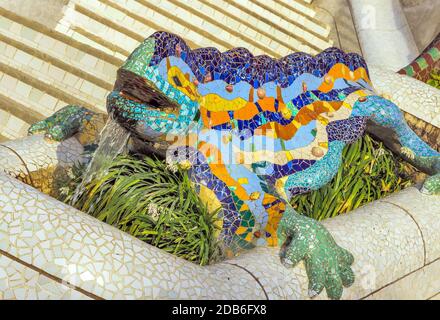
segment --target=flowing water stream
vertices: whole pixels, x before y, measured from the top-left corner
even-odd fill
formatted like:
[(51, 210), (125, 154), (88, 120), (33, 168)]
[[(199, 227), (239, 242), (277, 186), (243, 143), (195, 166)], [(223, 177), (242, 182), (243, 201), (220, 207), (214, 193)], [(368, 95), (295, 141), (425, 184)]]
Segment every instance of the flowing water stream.
[(106, 174), (106, 168), (109, 168), (112, 162), (118, 155), (122, 153), (127, 145), (130, 133), (119, 125), (112, 117), (109, 117), (106, 124), (100, 133), (100, 136), (97, 148), (87, 166), (83, 174), (81, 183), (76, 188), (70, 202), (71, 205), (75, 204), (85, 189), (85, 186), (95, 178), (97, 178), (98, 173), (102, 176)]

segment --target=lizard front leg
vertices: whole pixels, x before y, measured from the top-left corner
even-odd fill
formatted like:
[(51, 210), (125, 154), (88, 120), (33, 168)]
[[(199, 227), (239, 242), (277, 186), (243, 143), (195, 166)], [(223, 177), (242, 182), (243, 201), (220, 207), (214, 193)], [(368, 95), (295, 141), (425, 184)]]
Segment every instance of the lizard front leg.
[(353, 110), (353, 115), (369, 116), (370, 120), (369, 132), (379, 138), (393, 151), (415, 166), (420, 170), (432, 176), (425, 181), (422, 192), (429, 194), (440, 194), (440, 153), (433, 149), (419, 137), (411, 129), (407, 124), (401, 111), (394, 103), (380, 96), (369, 96), (355, 103)]
[(329, 182), (336, 173), (341, 164), (342, 152), (347, 141), (334, 141), (329, 144), (329, 152), (312, 167), (289, 176), (284, 185), (277, 188), (281, 194), (285, 194), (286, 208), (278, 227), (278, 242), (281, 248), (280, 253), (281, 260), (286, 267), (294, 267), (300, 260), (304, 260), (309, 281), (309, 293), (310, 297), (317, 295), (325, 288), (330, 299), (340, 299), (344, 287), (348, 287), (353, 284), (355, 278), (350, 266), (354, 263), (354, 259), (351, 253), (337, 245), (331, 235), (322, 224), (313, 219), (297, 213), (288, 203), (292, 195), (299, 193), (317, 189)]
[(343, 287), (348, 287), (352, 285), (355, 278), (351, 266), (354, 262), (354, 258), (350, 252), (337, 245), (330, 233), (326, 230), (324, 226), (317, 221), (308, 217), (297, 214), (292, 207), (288, 206), (278, 227), (278, 240), (280, 247), (280, 258), (282, 263), (287, 267), (293, 267), (303, 260), (304, 261), (309, 281), (309, 295), (312, 297), (319, 294), (325, 288), (329, 298), (334, 299), (340, 299), (343, 291)]
[(29, 135), (41, 133), (44, 133), (47, 139), (57, 141), (62, 141), (67, 139), (78, 133), (79, 133), (78, 138), (83, 145), (94, 143), (99, 133), (103, 127), (107, 118), (107, 114), (96, 113), (80, 106), (74, 105), (68, 105), (59, 110), (49, 117), (30, 126), (28, 130)]

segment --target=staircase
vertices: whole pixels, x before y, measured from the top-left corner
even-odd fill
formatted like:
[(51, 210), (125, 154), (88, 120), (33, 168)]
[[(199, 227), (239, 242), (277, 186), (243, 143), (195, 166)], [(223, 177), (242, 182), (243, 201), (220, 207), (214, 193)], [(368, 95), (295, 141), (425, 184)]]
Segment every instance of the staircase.
[(12, 11), (0, 3), (0, 142), (24, 136), (30, 124), (46, 117), (67, 104), (79, 104), (96, 111), (105, 112), (105, 100), (114, 83), (117, 69), (142, 40), (157, 30), (164, 30), (181, 35), (192, 48), (214, 46), (223, 51), (240, 46), (247, 48), (256, 55), (265, 54), (278, 58), (295, 51), (303, 51), (313, 55), (334, 44), (329, 39), (330, 28), (316, 19), (311, 0), (99, 0), (70, 0), (65, 7), (63, 15), (54, 28)]

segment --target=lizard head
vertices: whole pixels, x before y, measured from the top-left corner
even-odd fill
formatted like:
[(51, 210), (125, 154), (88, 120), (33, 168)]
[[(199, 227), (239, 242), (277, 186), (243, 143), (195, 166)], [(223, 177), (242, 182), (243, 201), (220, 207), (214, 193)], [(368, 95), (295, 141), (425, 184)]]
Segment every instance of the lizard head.
[(145, 40), (128, 58), (118, 71), (117, 78), (114, 88), (107, 100), (107, 109), (110, 115), (124, 127), (133, 133), (136, 137), (149, 142), (166, 144), (175, 137), (184, 135), (193, 123), (198, 120), (200, 95), (195, 84), (190, 81), (190, 75), (181, 71), (179, 67), (171, 65), (169, 56), (165, 58), (166, 72), (160, 71), (158, 64), (152, 65), (151, 61), (155, 51), (155, 40), (153, 36)]

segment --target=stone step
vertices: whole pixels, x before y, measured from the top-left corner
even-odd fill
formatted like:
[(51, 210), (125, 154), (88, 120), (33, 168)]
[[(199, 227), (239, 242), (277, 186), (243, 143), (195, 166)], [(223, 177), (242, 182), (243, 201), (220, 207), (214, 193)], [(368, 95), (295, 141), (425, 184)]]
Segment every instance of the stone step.
[(65, 8), (65, 12), (64, 16), (59, 22), (56, 29), (67, 34), (71, 34), (78, 40), (86, 43), (115, 56), (123, 60), (132, 52), (147, 35), (139, 35), (124, 27), (123, 23), (118, 24), (112, 19), (105, 16), (99, 11), (98, 2), (74, 0), (69, 3)]
[[(191, 43), (194, 43), (198, 47), (215, 47), (222, 51), (226, 51), (234, 46), (230, 42), (242, 41), (236, 37), (230, 37), (228, 32), (219, 28), (211, 23), (204, 21), (199, 17), (168, 1), (160, 1), (150, 0), (146, 1), (140, 0), (136, 1), (132, 0), (100, 0), (100, 2), (116, 7), (122, 7), (131, 12), (133, 17), (137, 20), (145, 23), (145, 20), (151, 21), (160, 27), (156, 30), (168, 31), (182, 36)], [(249, 49), (254, 52), (258, 50), (254, 46), (248, 45)], [(208, 31), (206, 28), (212, 28), (216, 32)]]
[[(10, 67), (0, 64), (0, 109), (17, 117), (28, 123), (34, 123), (51, 115), (54, 111), (59, 109), (68, 104), (68, 102), (53, 96), (49, 93), (32, 86), (29, 82), (18, 78), (18, 76), (11, 72)], [(4, 71), (8, 68), (7, 72)]]
[[(8, 102), (5, 100), (3, 100), (3, 95), (0, 94), (0, 142), (4, 142), (4, 141), (16, 139), (27, 135), (27, 131), (31, 123), (26, 122), (20, 117), (18, 117), (8, 111), (3, 109), (3, 106)], [(2, 77), (1, 72), (0, 74), (0, 80)]]
[[(274, 2), (284, 6), (285, 8), (295, 12), (302, 15), (306, 16), (310, 18), (314, 18), (316, 15), (316, 11), (313, 10), (312, 6), (309, 6), (312, 4), (313, 0), (293, 0), (295, 1), (289, 0), (271, 0)], [(323, 26), (326, 26), (323, 23), (316, 20), (314, 20), (314, 22)]]
[[(35, 62), (36, 67), (40, 66), (41, 70), (34, 69), (19, 60), (29, 60), (29, 65), (34, 64), (32, 56), (24, 55), (19, 51), (15, 51), (7, 49), (6, 53), (0, 56), (0, 71), (7, 75), (24, 83), (30, 87), (50, 96), (50, 99), (44, 103), (40, 101), (41, 105), (37, 105), (37, 110), (49, 110), (53, 112), (67, 104), (77, 104), (96, 111), (105, 110), (105, 96), (107, 92), (101, 88), (103, 99), (99, 100), (92, 97), (91, 92), (97, 89), (98, 87), (84, 80), (68, 74), (64, 71), (52, 65), (38, 61)], [(70, 82), (72, 78), (72, 83), (76, 81), (75, 85), (67, 89), (67, 85), (60, 82), (63, 81)], [(5, 93), (13, 94), (12, 88)], [(58, 104), (58, 101), (63, 101), (63, 104)], [(16, 58), (7, 57), (9, 54)], [(26, 88), (27, 91), (31, 88)]]
[(310, 8), (310, 6), (306, 4), (301, 5), (301, 1), (296, 1), (296, 5), (297, 6), (292, 6), (295, 1), (288, 1), (292, 5), (290, 6), (283, 5), (285, 4), (274, 1), (270, 6), (267, 2), (260, 0), (251, 0), (251, 2), (266, 9), (274, 14), (274, 15), (279, 16), (285, 20), (297, 25), (299, 28), (311, 33), (317, 38), (326, 41), (329, 39), (330, 32), (331, 30), (330, 26), (324, 23), (316, 18), (316, 11)]
[[(263, 38), (261, 33), (256, 37), (253, 38), (246, 35), (247, 28), (235, 25), (231, 26), (225, 20), (226, 15), (220, 11), (215, 10), (216, 18), (209, 17), (205, 11), (200, 8), (200, 2), (202, 2), (202, 6), (207, 7), (208, 2), (203, 1), (175, 0), (160, 1), (158, 0), (139, 0), (135, 3), (139, 3), (150, 9), (149, 13), (159, 13), (178, 23), (188, 27), (188, 29), (194, 30), (212, 40), (211, 47), (215, 43), (219, 43), (229, 49), (232, 47), (239, 46), (245, 47), (255, 54), (261, 54), (265, 53), (279, 58), (293, 50), (283, 50), (284, 46), (282, 42), (272, 40), (268, 42)], [(264, 16), (271, 16), (272, 19), (266, 19), (261, 13), (257, 15), (258, 19), (267, 21), (267, 24), (274, 26), (285, 34), (284, 39), (288, 35), (295, 40), (289, 45), (295, 48), (293, 51), (302, 51), (314, 54), (332, 45), (332, 43), (324, 41), (314, 34), (308, 33), (300, 28), (285, 20), (279, 21), (279, 17), (270, 12), (265, 9)], [(255, 15), (254, 8), (260, 8), (255, 10), (262, 10), (258, 5), (245, 1), (226, 0), (229, 5), (239, 7), (240, 10), (249, 14)], [(125, 0), (126, 4), (131, 0)], [(170, 27), (168, 24), (163, 27)], [(312, 41), (308, 41), (309, 37)], [(237, 31), (238, 28), (243, 28)]]
[[(47, 93), (56, 98), (71, 104), (77, 104), (96, 111), (105, 111), (106, 97), (109, 91), (98, 86), (88, 81), (78, 77), (43, 60), (31, 55), (4, 42), (0, 41), (0, 48), (4, 48), (0, 53), (0, 70), (5, 73), (18, 79), (39, 90)], [(50, 108), (55, 107), (51, 105)]]
[[(129, 32), (138, 36), (141, 41), (155, 32), (159, 30), (165, 30), (165, 27), (153, 19), (149, 19), (139, 13), (140, 11), (145, 9), (141, 6), (136, 7), (136, 3), (132, 3), (133, 8), (119, 1), (107, 0), (100, 0), (93, 3), (93, 11), (97, 13), (101, 18), (105, 18), (106, 21), (111, 22), (118, 25), (118, 29), (122, 26)], [(194, 37), (194, 33), (186, 34), (185, 33), (186, 41), (192, 48), (197, 48), (201, 46), (192, 41)], [(85, 3), (85, 0), (74, 0), (81, 3)], [(90, 8), (90, 5), (87, 1), (87, 4)]]
[[(34, 110), (34, 101), (30, 101), (30, 102), (26, 104), (27, 99), (38, 96), (34, 92), (30, 96), (32, 88), (26, 84), (22, 82), (16, 81), (16, 87), (11, 89), (11, 91), (1, 90), (4, 93), (0, 93), (0, 109), (9, 113), (16, 117), (21, 119), (25, 122), (30, 123), (35, 123), (45, 118), (50, 113), (50, 109), (44, 110)], [(13, 84), (15, 79), (7, 78), (8, 81), (12, 81)], [(3, 72), (1, 76), (5, 75)], [(8, 93), (8, 96), (4, 95)], [(12, 95), (9, 93), (12, 92)]]
[(269, 5), (263, 0), (225, 0), (230, 4), (266, 23), (267, 24), (276, 26), (277, 29), (286, 34), (299, 39), (302, 44), (302, 46), (299, 51), (303, 51), (308, 53), (315, 54), (329, 47), (333, 46), (333, 42), (328, 39), (330, 29), (325, 29), (313, 22), (306, 16), (300, 15), (289, 9), (274, 2)]
[(14, 139), (25, 135), (29, 125), (50, 116), (54, 112), (68, 104), (80, 104), (96, 111), (105, 112), (105, 100), (108, 93), (112, 88), (116, 77), (117, 68), (123, 61), (97, 49), (75, 40), (68, 35), (46, 27), (36, 22), (20, 16), (0, 7), (0, 112), (1, 116), (0, 127), (1, 139)]
[(215, 34), (220, 30), (222, 30), (230, 35), (243, 41), (237, 45), (247, 47), (250, 45), (260, 50), (262, 54), (265, 51), (276, 57), (283, 56), (293, 51), (297, 51), (301, 44), (296, 38), (290, 38), (284, 42), (272, 36), (268, 36), (268, 32), (258, 32), (253, 23), (245, 22), (238, 18), (227, 13), (228, 8), (222, 9), (226, 3), (219, 1), (193, 0), (189, 2), (187, 1), (167, 0), (174, 5), (178, 6), (188, 14), (192, 14), (210, 23), (210, 25), (206, 25), (206, 31)]
[(225, 0), (204, 0), (205, 5), (214, 8), (213, 15), (220, 13), (237, 22), (238, 24), (237, 29), (248, 34), (252, 37), (259, 38), (265, 38), (269, 39), (269, 45), (279, 44), (278, 53), (283, 56), (284, 56), (292, 52), (299, 51), (302, 45), (298, 39), (282, 32), (272, 24), (269, 24), (259, 19), (252, 14), (241, 10), (239, 7), (230, 4)]
[[(152, 10), (137, 1), (129, 0), (100, 0), (93, 3), (93, 9), (100, 16), (105, 18), (123, 27), (131, 32), (137, 33), (143, 40), (156, 31), (163, 30), (183, 35), (187, 43), (193, 48), (211, 46), (215, 46), (224, 51), (226, 48), (223, 44), (217, 43), (194, 30), (190, 29), (173, 19), (173, 17), (169, 18), (169, 14), (164, 15), (165, 11), (159, 8)], [(88, 7), (92, 7), (89, 3)]]
[[(78, 41), (75, 37), (77, 33), (74, 31), (64, 30), (65, 26), (60, 23), (59, 27), (62, 31), (48, 27), (42, 24), (22, 16), (18, 15), (13, 12), (6, 9), (0, 5), (0, 16), (14, 22), (13, 31), (10, 26), (6, 27), (12, 32), (15, 30), (19, 32), (27, 33), (32, 38), (34, 33), (29, 32), (29, 29), (35, 31), (33, 32), (46, 36), (41, 39), (41, 46), (57, 47), (57, 50), (61, 49), (60, 53), (65, 53), (64, 51), (68, 47), (72, 47), (80, 51), (85, 55), (87, 55), (87, 60), (92, 60), (92, 57), (97, 60), (102, 60), (114, 66), (118, 67), (123, 64), (124, 59), (111, 54), (84, 42)], [(99, 69), (98, 64), (93, 69)], [(36, 39), (30, 39), (32, 41)]]
[(0, 16), (0, 41), (16, 48), (37, 59), (42, 60), (76, 76), (84, 79), (106, 90), (111, 90), (116, 76), (117, 67), (109, 63), (77, 49), (55, 39), (16, 23), (4, 17)]
[[(89, 11), (95, 14), (94, 20), (104, 19), (101, 22), (114, 29), (122, 28), (127, 29), (132, 25), (134, 20), (143, 24), (155, 24), (151, 31), (158, 30), (166, 30), (183, 36), (194, 47), (215, 46), (223, 51), (236, 46), (246, 47), (257, 54), (268, 53), (276, 57), (283, 56), (293, 51), (303, 51), (314, 54), (334, 44), (328, 38), (330, 28), (309, 16), (309, 11), (300, 15), (296, 9), (274, 2), (273, 5), (287, 13), (283, 16), (281, 23), (274, 23), (279, 17), (279, 13), (259, 7), (265, 3), (261, 1), (252, 4), (248, 1), (244, 3), (257, 8), (258, 14), (238, 3), (242, 1), (224, 0), (220, 1), (206, 0), (191, 1), (187, 0), (169, 0), (165, 1), (153, 0), (100, 0), (92, 3), (84, 0), (73, 0), (78, 6), (87, 7)], [(264, 14), (275, 19), (270, 20), (261, 16), (262, 9)], [(300, 24), (286, 14), (288, 13), (302, 23)], [(121, 32), (127, 34), (127, 30)], [(143, 38), (147, 37), (144, 32)]]

